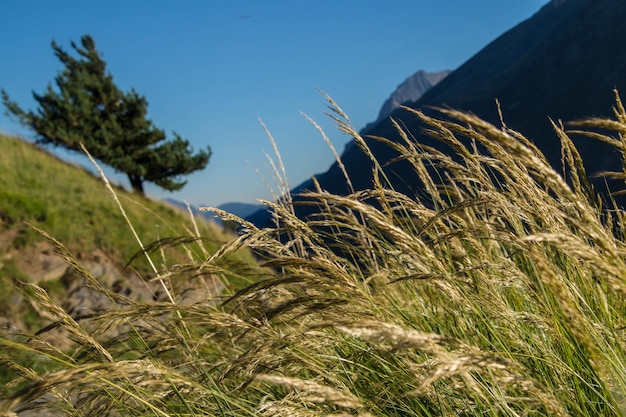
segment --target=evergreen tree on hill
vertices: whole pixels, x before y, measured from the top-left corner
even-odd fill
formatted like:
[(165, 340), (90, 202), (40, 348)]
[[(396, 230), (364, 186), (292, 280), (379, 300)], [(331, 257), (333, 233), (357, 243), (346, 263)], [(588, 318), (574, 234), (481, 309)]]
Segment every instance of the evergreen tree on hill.
[(127, 175), (134, 191), (144, 194), (143, 182), (151, 182), (169, 191), (180, 190), (187, 183), (180, 178), (205, 167), (211, 155), (210, 147), (194, 154), (188, 142), (175, 133), (173, 139), (167, 140), (165, 132), (154, 126), (146, 116), (148, 101), (133, 89), (129, 92), (123, 92), (114, 84), (112, 75), (106, 72), (106, 64), (96, 49), (94, 41), (88, 34), (81, 38), (81, 46), (71, 43), (79, 58), (73, 57), (53, 41), (52, 46), (55, 54), (66, 68), (55, 77), (56, 91), (51, 84), (44, 94), (32, 93), (39, 106), (36, 112), (23, 110), (17, 103), (11, 101), (6, 91), (2, 90), (2, 97), (8, 113), (16, 116), (22, 124), (36, 132), (38, 143), (65, 147), (70, 150), (82, 152), (80, 145), (82, 143), (95, 159)]

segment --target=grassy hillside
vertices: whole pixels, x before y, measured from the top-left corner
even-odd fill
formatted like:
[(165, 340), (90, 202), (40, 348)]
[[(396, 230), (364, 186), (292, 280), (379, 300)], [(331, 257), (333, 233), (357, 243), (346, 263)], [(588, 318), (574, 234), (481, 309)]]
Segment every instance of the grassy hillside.
[[(131, 287), (144, 286), (140, 281), (129, 283), (128, 279), (140, 276), (146, 281), (154, 277), (155, 272), (143, 256), (135, 256), (141, 250), (116, 203), (102, 181), (82, 168), (62, 161), (28, 142), (12, 137), (0, 136), (0, 298), (4, 305), (0, 310), (9, 322), (26, 320), (31, 328), (43, 323), (34, 317), (28, 303), (20, 298), (11, 295), (15, 283), (25, 281), (39, 282), (60, 300), (66, 299), (70, 284), (75, 284), (63, 271), (63, 261), (52, 253), (57, 250), (42, 236), (28, 227), (27, 222), (44, 231), (59, 241), (81, 262), (88, 264), (104, 263), (117, 274), (128, 292), (141, 290)], [(190, 240), (197, 234), (202, 239), (182, 245), (163, 245), (152, 253), (157, 270), (178, 264), (183, 265), (201, 262), (212, 252), (231, 238), (219, 228), (199, 219), (195, 225), (187, 214), (162, 203), (135, 195), (118, 188), (116, 192), (143, 244), (149, 245), (156, 241), (175, 238)], [(227, 285), (241, 283), (241, 279), (236, 272), (254, 263), (250, 254), (242, 252), (229, 258), (230, 274), (218, 278)], [(56, 276), (49, 269), (62, 268)], [(131, 259), (135, 259), (128, 268), (122, 270)], [(23, 300), (16, 304), (9, 301)]]
[[(62, 162), (50, 154), (23, 140), (0, 135), (0, 218), (2, 231), (15, 230), (17, 237), (8, 243), (9, 247), (19, 247), (23, 245), (32, 245), (38, 238), (35, 233), (27, 232), (22, 222), (27, 221), (43, 229), (66, 245), (73, 253), (88, 253), (97, 248), (102, 250), (120, 262), (126, 262), (138, 250), (138, 246), (114, 201), (101, 180), (80, 167)], [(118, 190), (124, 205), (139, 234), (146, 243), (162, 237), (188, 234), (192, 226), (189, 217), (163, 204)], [(218, 242), (226, 237), (217, 229), (205, 223), (200, 223), (202, 235)]]
[[(130, 303), (119, 297), (111, 308), (77, 322), (36, 286), (31, 286), (32, 302), (58, 322), (58, 329), (74, 340), (73, 350), (63, 351), (31, 334), (15, 329), (0, 329), (0, 362), (21, 376), (0, 388), (0, 412), (9, 413), (36, 408), (40, 404), (72, 416), (488, 416), (626, 416), (626, 217), (621, 209), (609, 210), (600, 206), (586, 179), (583, 164), (566, 131), (554, 128), (563, 152), (564, 169), (556, 172), (530, 140), (507, 128), (494, 126), (468, 114), (445, 110), (447, 122), (414, 111), (413, 116), (430, 127), (429, 135), (447, 143), (457, 152), (457, 159), (410, 141), (417, 132), (398, 131), (407, 139), (402, 144), (386, 142), (411, 164), (423, 187), (419, 197), (394, 191), (377, 162), (372, 189), (343, 196), (317, 189), (306, 197), (319, 208), (318, 215), (306, 221), (295, 217), (287, 197), (285, 205), (274, 207), (280, 228), (257, 229), (249, 223), (212, 257), (194, 267), (217, 269), (229, 254), (244, 246), (256, 250), (277, 273), (241, 290), (222, 302), (186, 305), (150, 301)], [(611, 143), (623, 157), (626, 152), (626, 112), (618, 100), (615, 120), (594, 120), (586, 126), (595, 138)], [(341, 130), (355, 136), (364, 153), (372, 155), (365, 142), (345, 119), (337, 118)], [(464, 147), (461, 136), (469, 136), (474, 143)]]

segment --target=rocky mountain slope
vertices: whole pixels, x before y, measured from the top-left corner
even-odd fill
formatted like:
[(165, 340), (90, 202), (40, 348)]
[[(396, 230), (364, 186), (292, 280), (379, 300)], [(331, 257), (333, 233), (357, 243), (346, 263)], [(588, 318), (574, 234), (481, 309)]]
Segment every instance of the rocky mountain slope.
[(377, 119), (374, 123), (377, 123), (385, 118), (401, 105), (419, 100), (425, 93), (444, 79), (448, 75), (453, 71), (448, 70), (436, 72), (427, 72), (423, 70), (419, 71), (407, 78), (404, 82), (400, 84), (383, 105)]

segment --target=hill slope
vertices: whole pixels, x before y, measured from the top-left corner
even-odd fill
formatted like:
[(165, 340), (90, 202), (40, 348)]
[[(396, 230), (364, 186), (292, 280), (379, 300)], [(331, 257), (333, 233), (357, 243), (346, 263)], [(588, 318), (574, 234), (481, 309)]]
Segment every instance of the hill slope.
[[(28, 142), (0, 135), (0, 298), (4, 320), (9, 322), (29, 320), (21, 315), (28, 307), (23, 299), (10, 290), (12, 285), (24, 281), (38, 282), (60, 299), (68, 309), (78, 315), (98, 307), (103, 300), (92, 298), (82, 284), (74, 280), (71, 268), (57, 255), (54, 246), (41, 236), (28, 228), (27, 222), (43, 230), (58, 240), (107, 287), (132, 298), (160, 298), (159, 287), (143, 281), (155, 274), (141, 256), (132, 262), (132, 267), (124, 269), (124, 265), (139, 252), (140, 248), (113, 199), (100, 179), (81, 168), (64, 162)], [(194, 227), (190, 219), (184, 213), (159, 202), (136, 196), (118, 188), (116, 191), (135, 229), (145, 246), (159, 239), (191, 235)], [(158, 268), (166, 264), (198, 262), (207, 257), (199, 243), (191, 243), (185, 247), (167, 248), (153, 254)], [(204, 248), (210, 252), (227, 240), (227, 235), (215, 225), (199, 220), (197, 224)], [(204, 281), (215, 290), (223, 277), (207, 276)], [(251, 256), (243, 254), (236, 261), (251, 262)], [(193, 297), (207, 297), (205, 293)], [(36, 321), (34, 313), (30, 319)]]

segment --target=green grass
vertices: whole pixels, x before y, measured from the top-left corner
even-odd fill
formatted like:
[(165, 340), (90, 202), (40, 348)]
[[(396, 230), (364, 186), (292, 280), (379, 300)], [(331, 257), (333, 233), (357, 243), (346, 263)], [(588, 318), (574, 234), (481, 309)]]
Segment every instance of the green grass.
[[(100, 179), (80, 167), (62, 162), (52, 155), (25, 141), (0, 135), (0, 233), (12, 230), (11, 238), (4, 242), (4, 252), (33, 245), (44, 238), (27, 226), (27, 222), (45, 231), (66, 246), (69, 251), (79, 256), (86, 256), (98, 249), (123, 266), (139, 252), (140, 248), (110, 193)], [(138, 196), (116, 187), (116, 192), (142, 241), (146, 244), (162, 239), (196, 236), (194, 227), (198, 227), (205, 250), (213, 251), (229, 239), (229, 234), (211, 224), (199, 220), (194, 226), (187, 215), (161, 202)], [(133, 267), (144, 273), (153, 273), (142, 257), (137, 257)], [(189, 254), (179, 248), (168, 254), (179, 261), (188, 260)], [(198, 259), (205, 256), (200, 245), (196, 244), (185, 247)], [(242, 252), (236, 260), (249, 263), (252, 258)]]
[[(50, 323), (50, 317), (42, 317), (28, 298), (29, 291), (21, 284), (32, 280), (38, 283), (40, 278), (24, 272), (20, 266), (32, 262), (29, 257), (38, 255), (34, 248), (47, 239), (28, 225), (38, 228), (52, 236), (78, 258), (84, 260), (93, 260), (95, 256), (106, 256), (120, 272), (130, 262), (124, 274), (139, 274), (146, 280), (152, 279), (156, 274), (143, 256), (138, 256), (140, 248), (113, 198), (101, 180), (80, 167), (66, 163), (26, 141), (0, 135), (0, 299), (4, 321), (8, 325), (23, 327), (25, 331), (34, 332)], [(160, 258), (167, 258), (171, 265), (178, 265), (180, 270), (201, 261), (233, 236), (215, 226), (199, 219), (194, 224), (188, 215), (162, 203), (135, 195), (116, 187), (116, 192), (136, 230), (146, 245), (160, 241), (160, 245), (150, 245), (157, 269), (161, 269)], [(218, 278), (228, 287), (247, 282), (248, 277), (240, 274), (256, 263), (248, 251), (240, 251), (223, 262), (229, 265), (229, 272), (217, 271)], [(72, 279), (68, 276), (53, 280), (46, 280), (39, 283), (58, 304), (65, 303)], [(0, 383), (15, 376), (4, 368), (0, 370)], [(178, 281), (193, 280), (199, 271), (179, 275)], [(168, 242), (186, 240), (188, 244), (174, 247)], [(194, 241), (196, 235), (195, 226), (201, 239)]]
[[(580, 158), (566, 132), (555, 128), (555, 136), (561, 139), (567, 183), (526, 138), (506, 128), (495, 127), (471, 115), (446, 110), (447, 122), (414, 112), (430, 129), (429, 134), (453, 145), (459, 156), (455, 159), (407, 140), (413, 132), (398, 130), (408, 138), (404, 143), (390, 143), (412, 164), (427, 193), (425, 200), (395, 192), (380, 170), (372, 189), (341, 197), (318, 190), (307, 195), (321, 210), (318, 216), (305, 222), (294, 217), (291, 206), (274, 205), (278, 227), (260, 230), (245, 222), (241, 233), (196, 268), (224, 267), (220, 260), (243, 246), (255, 250), (276, 273), (211, 303), (184, 305), (155, 302), (122, 304), (77, 324), (36, 287), (31, 287), (33, 298), (76, 342), (74, 350), (65, 353), (17, 331), (3, 331), (0, 349), (38, 354), (38, 365), (20, 363), (5, 353), (2, 361), (23, 376), (3, 386), (1, 406), (6, 411), (32, 407), (36, 398), (71, 415), (178, 416), (322, 416), (618, 416), (626, 414), (626, 251), (624, 213), (616, 209), (608, 215), (586, 183)], [(618, 99), (615, 121), (592, 120), (583, 128), (612, 133), (599, 139), (611, 142), (623, 156), (626, 114)], [(338, 128), (356, 137), (357, 144), (369, 153), (366, 144), (336, 106)], [(106, 331), (114, 327), (123, 330), (112, 337)]]
[[(20, 224), (23, 219), (44, 229), (60, 241), (65, 242), (71, 251), (89, 251), (98, 248), (120, 259), (129, 259), (137, 250), (137, 245), (109, 193), (100, 180), (79, 167), (61, 162), (51, 155), (22, 140), (0, 135), (0, 214), (4, 229)], [(138, 233), (148, 241), (185, 232), (184, 225), (189, 223), (188, 219), (168, 206), (148, 199), (144, 199), (119, 190), (130, 217), (135, 220)], [(215, 235), (215, 241), (221, 238), (218, 231), (202, 224), (204, 235)], [(28, 239), (37, 238), (33, 232)], [(82, 227), (76, 227), (77, 221)]]

